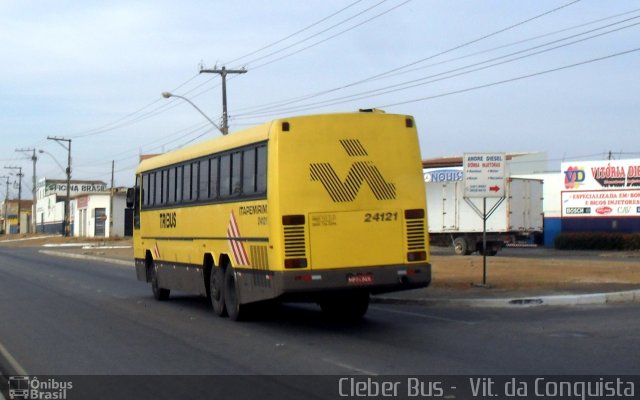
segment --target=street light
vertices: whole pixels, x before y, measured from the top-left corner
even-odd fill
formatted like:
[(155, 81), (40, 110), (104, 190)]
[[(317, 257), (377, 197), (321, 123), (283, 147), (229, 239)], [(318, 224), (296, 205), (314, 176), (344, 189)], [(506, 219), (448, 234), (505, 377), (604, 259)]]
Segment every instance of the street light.
[(224, 135), (226, 135), (226, 132), (224, 131), (210, 118), (198, 107), (190, 100), (188, 98), (178, 95), (173, 94), (169, 92), (163, 92), (162, 95), (163, 97), (169, 99), (167, 98), (174, 97), (179, 98), (189, 103), (190, 104), (199, 112), (217, 129)]

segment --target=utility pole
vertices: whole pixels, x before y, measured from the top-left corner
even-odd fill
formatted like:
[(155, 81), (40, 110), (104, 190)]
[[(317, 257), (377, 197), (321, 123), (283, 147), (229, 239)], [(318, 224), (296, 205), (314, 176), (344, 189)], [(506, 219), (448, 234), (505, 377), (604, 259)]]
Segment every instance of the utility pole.
[(22, 167), (6, 167), (5, 165), (5, 169), (19, 170), (17, 175), (19, 179), (18, 180), (18, 204), (17, 209), (18, 229), (18, 234), (22, 233), (21, 232), (21, 183), (23, 175), (22, 172)]
[(222, 81), (222, 96), (223, 112), (223, 116), (222, 131), (224, 135), (228, 134), (228, 119), (227, 106), (226, 83), (226, 78), (227, 74), (243, 74), (247, 72), (245, 68), (238, 70), (227, 70), (224, 65), (221, 69), (217, 69), (217, 68), (209, 70), (207, 69), (201, 69), (199, 73), (216, 73), (221, 75)]
[(112, 160), (111, 175), (111, 180), (110, 199), (109, 220), (109, 233), (108, 237), (112, 237), (113, 236), (112, 231), (113, 233), (113, 208), (114, 186), (114, 174), (115, 160)]
[(3, 226), (4, 234), (8, 236), (7, 227), (7, 210), (8, 210), (7, 206), (9, 195), (9, 186), (10, 180), (9, 176), (0, 176), (0, 179), (5, 178), (6, 178), (6, 192), (4, 206), (4, 215)]
[(36, 221), (36, 197), (37, 193), (36, 186), (36, 161), (37, 163), (36, 148), (27, 148), (25, 149), (16, 149), (15, 152), (32, 152), (31, 161), (32, 159), (33, 165), (32, 190), (32, 208), (31, 223), (31, 227), (32, 233), (36, 233), (37, 226)]
[[(63, 229), (64, 236), (71, 236), (70, 233), (70, 191), (71, 169), (71, 139), (62, 138), (56, 137), (49, 137), (48, 135), (47, 139), (55, 141), (68, 151), (68, 162), (66, 170), (67, 179), (66, 190), (65, 210), (64, 214)], [(66, 147), (60, 142), (67, 142), (69, 147)]]

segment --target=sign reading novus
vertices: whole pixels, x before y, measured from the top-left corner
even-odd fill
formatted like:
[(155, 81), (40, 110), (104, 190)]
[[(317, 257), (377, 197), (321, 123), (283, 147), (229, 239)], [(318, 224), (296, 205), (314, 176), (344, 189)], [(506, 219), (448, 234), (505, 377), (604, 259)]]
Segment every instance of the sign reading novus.
[(464, 153), (463, 162), (464, 189), (465, 187), (464, 197), (487, 198), (485, 197), (500, 198), (505, 197), (506, 174), (505, 167), (506, 161), (506, 157), (505, 153)]

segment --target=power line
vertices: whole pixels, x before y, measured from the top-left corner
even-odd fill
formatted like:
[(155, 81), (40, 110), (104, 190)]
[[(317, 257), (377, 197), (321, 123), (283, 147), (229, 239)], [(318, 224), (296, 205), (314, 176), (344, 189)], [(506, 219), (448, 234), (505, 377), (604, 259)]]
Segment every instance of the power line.
[[(109, 123), (102, 126), (85, 131), (76, 133), (70, 136), (73, 138), (81, 138), (93, 136), (108, 132), (145, 120), (177, 106), (179, 103), (170, 104), (165, 103), (157, 107), (142, 115), (137, 115), (161, 101), (161, 99), (156, 99), (148, 104)], [(323, 22), (361, 2), (363, 0), (358, 0), (345, 7), (318, 21), (275, 42), (247, 54), (232, 61), (233, 62), (257, 53), (267, 48), (271, 47), (303, 32)], [(189, 83), (199, 75), (197, 74), (170, 91), (176, 91)], [(208, 80), (183, 94), (187, 94), (205, 85), (212, 80)], [(201, 94), (214, 89), (211, 88), (199, 93)]]
[[(283, 48), (249, 61), (245, 63), (249, 65), (254, 62), (259, 61), (289, 49), (323, 34), (360, 16), (379, 6), (389, 0), (382, 0), (377, 3), (356, 14), (337, 23), (323, 30), (291, 44)], [(252, 68), (254, 69), (268, 64), (272, 62), (268, 62)], [(394, 9), (400, 6), (405, 4), (412, 0), (408, 0), (403, 3), (393, 8)]]
[(525, 79), (550, 73), (568, 69), (620, 56), (632, 53), (640, 50), (640, 48), (635, 48), (629, 50), (612, 54), (605, 56), (584, 61), (559, 67), (538, 72), (508, 79), (494, 82), (488, 84), (480, 85), (460, 90), (452, 91), (430, 96), (423, 97), (405, 101), (376, 106), (376, 108), (390, 107), (429, 100), (446, 96), (463, 93), (499, 85)]
[[(124, 126), (120, 121), (125, 121), (129, 118), (134, 116), (138, 114), (162, 100), (159, 98), (144, 106), (113, 121), (100, 127), (95, 128), (82, 132), (77, 133), (70, 136), (72, 139), (81, 138), (92, 136), (112, 130)], [(181, 88), (196, 78), (199, 75), (197, 74), (190, 78), (172, 90), (177, 90)]]
[[(608, 27), (640, 18), (640, 16), (628, 18), (628, 19), (559, 39), (521, 50), (498, 57), (471, 64), (435, 74), (379, 88), (331, 99), (304, 104), (293, 108), (285, 109), (274, 109), (261, 113), (243, 114), (251, 117), (275, 115), (285, 112), (295, 112), (304, 111), (321, 106), (335, 105), (401, 91), (457, 77), (479, 71), (491, 68), (569, 46), (639, 25), (640, 22), (632, 24), (559, 45), (528, 54), (516, 57), (477, 68), (468, 70), (467, 69), (527, 52), (553, 44), (600, 30), (604, 29)], [(431, 78), (441, 77), (436, 79)]]
[[(427, 57), (422, 58), (392, 69), (334, 88), (284, 100), (268, 103), (262, 106), (258, 106), (258, 111), (262, 111), (262, 109), (277, 105), (278, 107), (294, 103), (345, 89), (368, 82), (423, 62), (463, 48), (499, 34), (523, 25), (527, 23), (563, 9), (579, 2), (581, 0), (575, 0), (558, 7), (554, 8), (526, 19), (510, 25), (477, 38), (463, 43)], [(254, 70), (262, 65), (252, 67)], [(248, 109), (255, 110), (256, 106)]]
[(227, 62), (230, 64), (251, 56), (285, 41), (322, 23), (354, 6), (363, 0), (358, 0), (343, 8), (301, 29), (285, 37), (275, 41), (256, 50), (250, 52), (242, 56), (236, 58)]

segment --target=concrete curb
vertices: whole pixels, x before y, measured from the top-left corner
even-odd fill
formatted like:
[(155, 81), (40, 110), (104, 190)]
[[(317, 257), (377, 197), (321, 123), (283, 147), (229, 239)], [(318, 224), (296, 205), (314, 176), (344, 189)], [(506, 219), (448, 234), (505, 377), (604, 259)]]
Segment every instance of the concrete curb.
[[(567, 295), (555, 295), (513, 298), (411, 298), (395, 297), (391, 295), (372, 296), (372, 302), (392, 304), (414, 304), (435, 306), (440, 305), (493, 308), (515, 308), (545, 306), (600, 305), (622, 303), (640, 303), (640, 288), (636, 290), (602, 293)], [(133, 268), (136, 264), (132, 261), (59, 251), (45, 250), (39, 250), (39, 253), (56, 256), (104, 262)]]
[(24, 238), (17, 239), (1, 240), (0, 239), (0, 244), (27, 241), (34, 240), (43, 239), (55, 237), (59, 237), (62, 235), (48, 235), (46, 236), (36, 236)]
[(136, 266), (133, 260), (129, 261), (125, 260), (117, 259), (81, 254), (72, 253), (60, 251), (44, 250), (39, 250), (39, 253), (56, 256), (63, 257), (88, 260), (99, 261), (118, 265), (130, 267)]
[(381, 295), (372, 297), (372, 301), (379, 303), (395, 303), (429, 305), (444, 305), (473, 307), (496, 308), (514, 308), (544, 306), (564, 306), (587, 305), (598, 305), (622, 303), (640, 303), (640, 289), (637, 290), (603, 293), (582, 294), (570, 295), (553, 295), (532, 297), (516, 298), (454, 298), (450, 299), (446, 298), (407, 298)]

